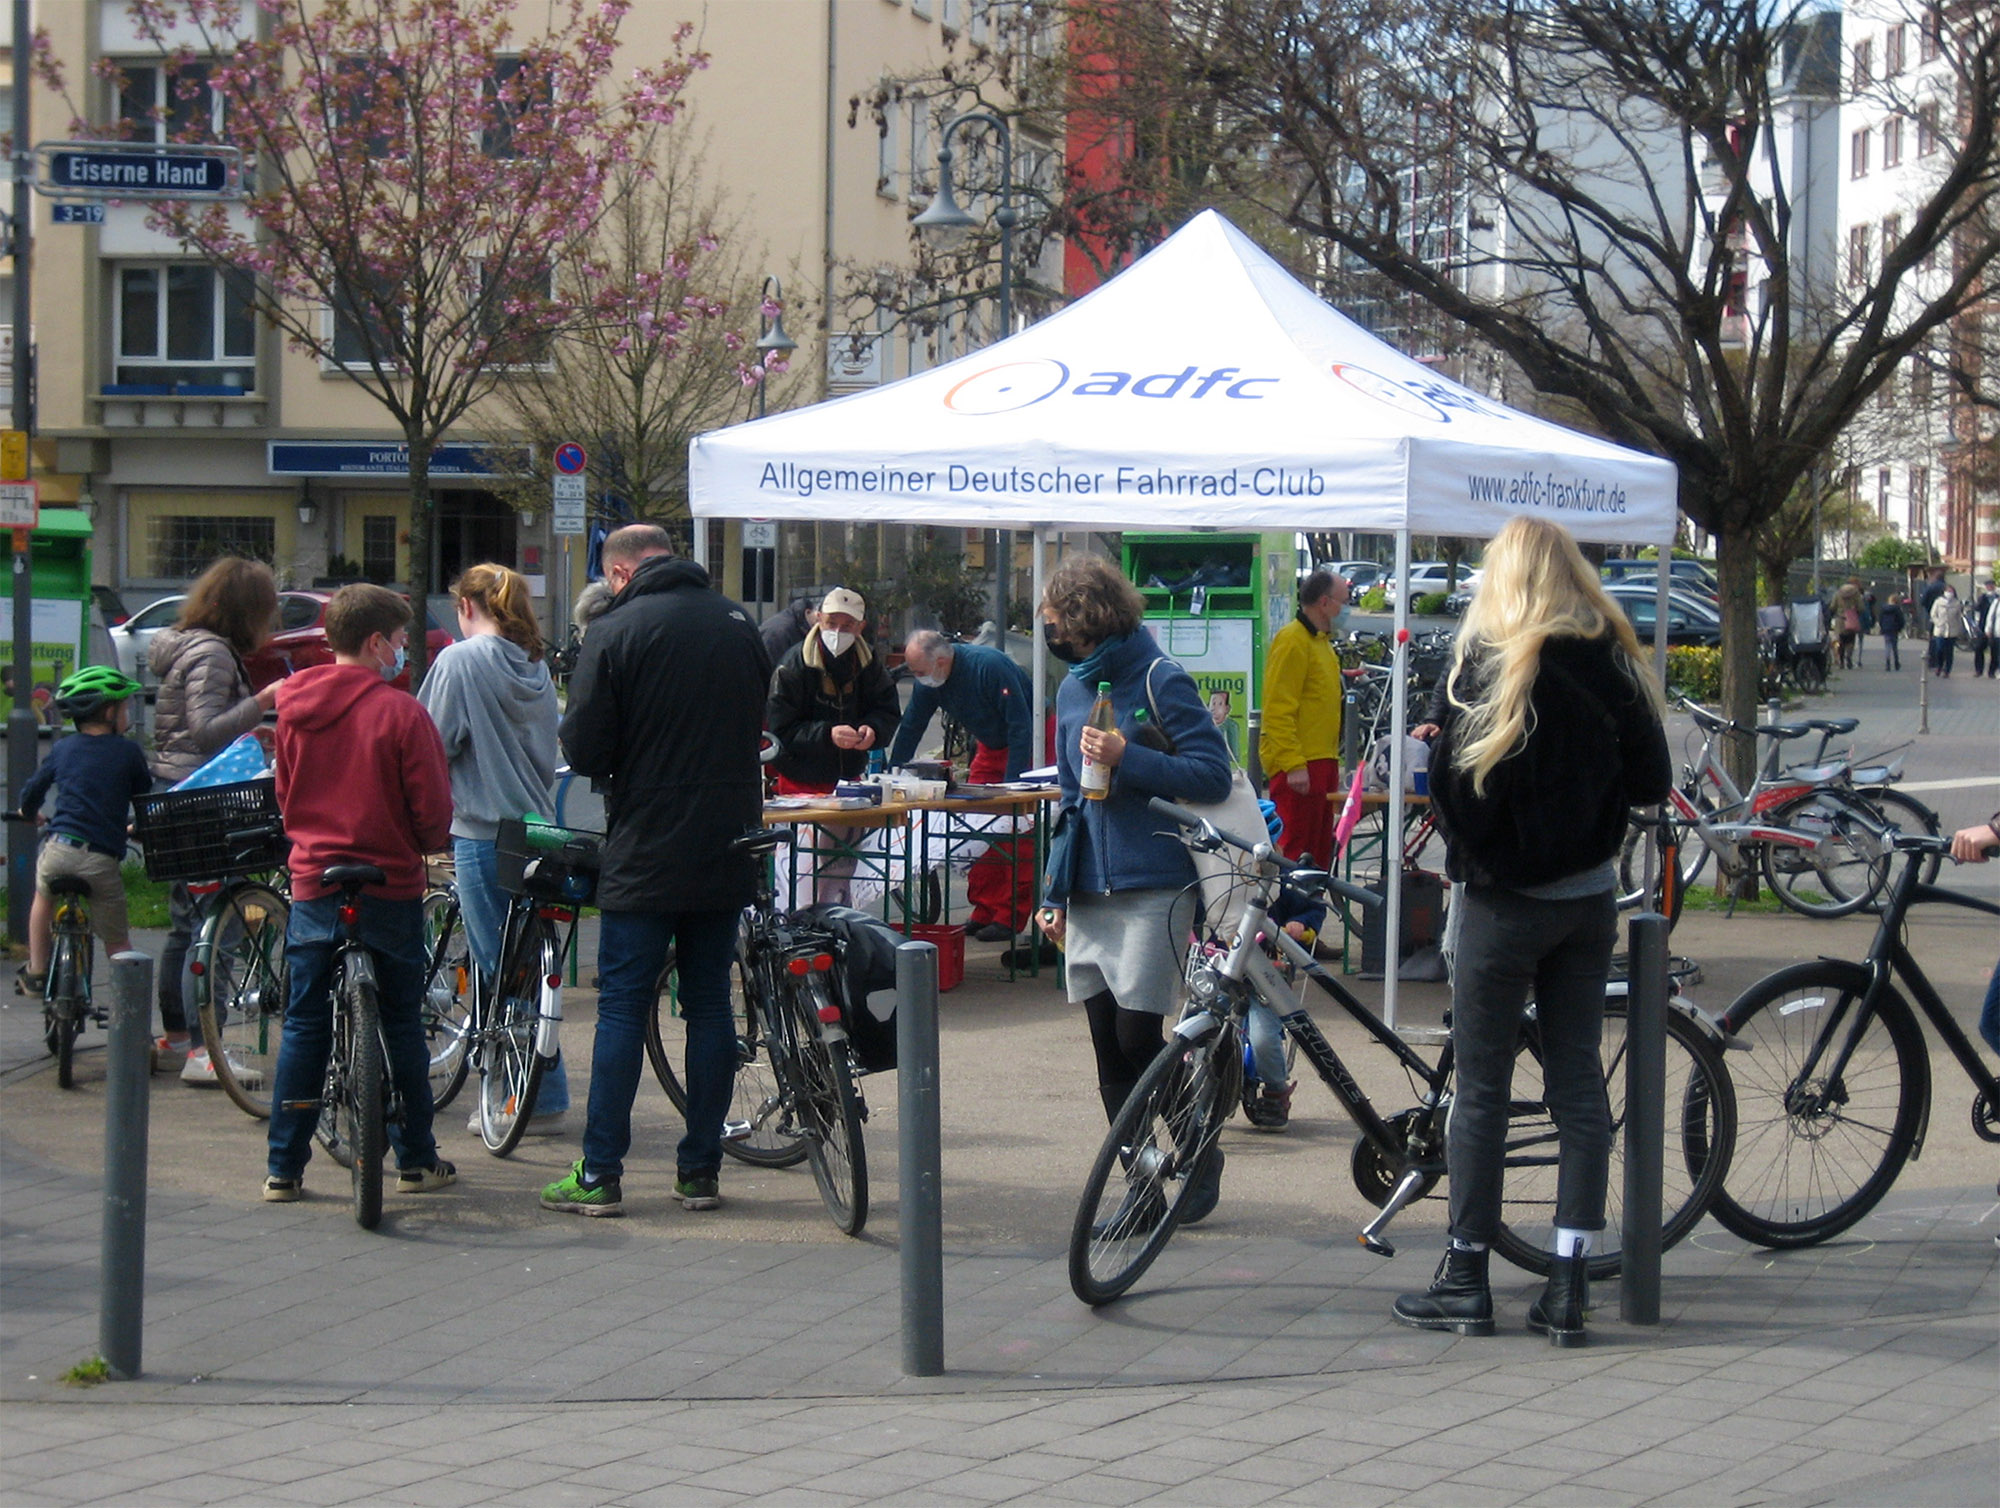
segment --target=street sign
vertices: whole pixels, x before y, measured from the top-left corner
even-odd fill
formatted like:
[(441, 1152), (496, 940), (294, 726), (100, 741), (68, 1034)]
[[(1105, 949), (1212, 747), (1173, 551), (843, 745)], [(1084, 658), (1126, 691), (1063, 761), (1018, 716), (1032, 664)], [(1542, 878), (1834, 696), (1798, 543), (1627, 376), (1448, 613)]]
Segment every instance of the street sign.
[(36, 145), (35, 189), (43, 194), (128, 199), (240, 199), (240, 152), (232, 147), (172, 145), (131, 142), (46, 142)]
[(106, 215), (105, 205), (101, 203), (76, 203), (58, 202), (52, 206), (51, 219), (53, 224), (104, 224)]
[(587, 466), (587, 454), (582, 446), (574, 442), (565, 442), (556, 448), (553, 458), (554, 466), (557, 473), (564, 476), (580, 476)]
[(747, 549), (775, 549), (778, 544), (778, 523), (767, 521), (745, 521), (742, 526), (742, 544)]
[(26, 481), (29, 477), (29, 445), (27, 432), (11, 429), (0, 430), (0, 481)]
[(582, 498), (572, 500), (566, 499), (557, 500), (552, 510), (552, 532), (558, 536), (580, 536), (586, 532), (586, 507)]
[(35, 481), (13, 481), (0, 483), (0, 528), (31, 530), (39, 525), (39, 483)]
[(573, 501), (584, 502), (587, 496), (587, 479), (580, 475), (569, 475), (559, 474), (552, 478), (552, 500), (558, 503)]

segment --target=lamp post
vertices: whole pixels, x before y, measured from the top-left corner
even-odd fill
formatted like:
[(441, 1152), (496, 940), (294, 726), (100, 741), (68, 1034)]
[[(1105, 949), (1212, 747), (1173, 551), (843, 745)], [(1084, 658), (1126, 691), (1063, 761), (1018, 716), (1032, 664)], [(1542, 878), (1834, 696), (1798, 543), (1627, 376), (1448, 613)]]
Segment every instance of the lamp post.
[[(782, 288), (780, 280), (774, 276), (765, 276), (760, 294), (760, 318), (764, 319), (764, 327), (755, 345), (760, 354), (757, 405), (757, 417), (764, 418), (766, 410), (766, 389), (768, 381), (768, 361), (773, 356), (789, 357), (798, 345), (784, 330), (782, 324)], [(780, 311), (764, 318), (761, 311), (766, 304)]]
[[(951, 139), (959, 128), (974, 121), (988, 125), (999, 135), (1000, 171), (998, 202), (993, 219), (1000, 232), (999, 338), (1011, 335), (1013, 260), (1013, 231), (1018, 217), (1012, 201), (1011, 129), (1005, 119), (988, 111), (970, 111), (954, 117), (943, 127), (938, 154), (939, 186), (930, 204), (912, 223), (933, 245), (946, 249), (960, 243), (978, 222), (957, 201), (953, 185)], [(1004, 649), (1006, 640), (1007, 592), (1012, 552), (1012, 531), (996, 530), (994, 621), (997, 647)]]

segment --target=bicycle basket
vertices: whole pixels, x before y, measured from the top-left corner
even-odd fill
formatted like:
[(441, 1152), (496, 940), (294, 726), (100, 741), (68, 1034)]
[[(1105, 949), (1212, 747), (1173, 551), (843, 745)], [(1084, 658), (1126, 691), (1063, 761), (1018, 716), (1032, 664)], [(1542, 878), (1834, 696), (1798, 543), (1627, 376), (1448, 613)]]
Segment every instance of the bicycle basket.
[[(146, 876), (157, 881), (204, 881), (271, 870), (283, 866), (287, 847), (273, 781), (263, 778), (183, 791), (170, 791), (135, 798), (135, 836), (142, 848)], [(252, 829), (267, 829), (254, 837), (230, 837)]]
[(495, 839), (495, 881), (505, 892), (574, 904), (586, 904), (595, 896), (603, 834), (514, 819), (501, 819)]

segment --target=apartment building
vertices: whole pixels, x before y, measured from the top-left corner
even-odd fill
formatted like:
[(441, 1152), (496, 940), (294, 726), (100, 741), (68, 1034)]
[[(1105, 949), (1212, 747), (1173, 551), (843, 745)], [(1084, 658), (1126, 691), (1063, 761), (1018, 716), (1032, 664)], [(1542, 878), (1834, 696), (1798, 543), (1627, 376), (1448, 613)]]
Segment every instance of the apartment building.
[[(405, 460), (390, 418), (340, 367), (294, 351), (252, 318), (237, 288), (147, 225), (145, 204), (109, 203), (99, 225), (51, 224), (51, 198), (35, 200), (33, 289), (38, 405), (37, 469), (47, 503), (79, 505), (95, 517), (97, 579), (120, 588), (132, 606), (176, 589), (223, 549), (266, 557), (289, 583), (309, 585), (339, 556), (372, 576), (409, 580)], [(1020, 0), (641, 0), (624, 21), (619, 71), (668, 56), (675, 27), (690, 20), (710, 61), (686, 91), (706, 173), (795, 310), (831, 310), (824, 321), (789, 314), (786, 329), (800, 344), (788, 393), (799, 402), (897, 377), (936, 358), (932, 342), (883, 337), (887, 317), (846, 329), (837, 284), (856, 268), (901, 269), (909, 260), (908, 220), (934, 181), (937, 100), (896, 110), (887, 133), (850, 125), (850, 103), (889, 77), (923, 74), (999, 33), (994, 18)], [(582, 581), (585, 541), (557, 539), (549, 511), (510, 508), (480, 469), (477, 422), (432, 467), (438, 506), (433, 580), (443, 583), (476, 559), (513, 563), (537, 583), (547, 607), (565, 604)], [(125, 0), (45, 0), (36, 8), (78, 103), (95, 123), (138, 119), (171, 96), (169, 66), (136, 29)], [(700, 544), (731, 591), (741, 587), (736, 526), (714, 524)], [(38, 141), (67, 137), (70, 105), (37, 85), (33, 132)], [(812, 577), (814, 525), (790, 532), (782, 552), (801, 585)], [(945, 343), (984, 338), (977, 320), (946, 328)], [(92, 75), (101, 58), (119, 62), (124, 90)], [(531, 33), (539, 6), (522, 4), (522, 26)]]

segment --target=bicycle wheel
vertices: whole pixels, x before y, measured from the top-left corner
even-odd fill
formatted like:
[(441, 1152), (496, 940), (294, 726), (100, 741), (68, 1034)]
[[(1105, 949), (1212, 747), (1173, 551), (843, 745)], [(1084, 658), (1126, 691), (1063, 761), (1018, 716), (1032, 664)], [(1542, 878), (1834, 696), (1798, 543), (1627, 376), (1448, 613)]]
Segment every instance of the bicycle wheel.
[(382, 1170), (386, 1137), (384, 1109), (385, 1066), (379, 1019), (379, 1004), (373, 979), (350, 973), (344, 981), (348, 1035), (345, 1101), (352, 1154), (350, 1165), (355, 1220), (363, 1229), (373, 1229), (379, 1222), (382, 1206)]
[(234, 1103), (253, 1118), (268, 1119), (289, 989), (284, 943), (290, 907), (285, 895), (261, 881), (229, 887), (203, 926), (197, 942), (193, 972), (199, 1020), (219, 1084)]
[(823, 974), (809, 974), (780, 985), (792, 1014), (792, 1074), (796, 1119), (822, 1199), (837, 1229), (848, 1235), (860, 1234), (868, 1214), (868, 1182), (860, 1103), (854, 1087), (847, 1045), (827, 1042), (821, 1035), (820, 1006), (831, 1002)]
[[(724, 1152), (750, 1165), (775, 1168), (795, 1165), (808, 1157), (807, 1143), (785, 1116), (784, 1100), (766, 1040), (768, 1003), (751, 1004), (752, 976), (741, 945), (731, 976), (731, 1014), (737, 1052), (731, 1101), (725, 1115)], [(659, 982), (658, 996), (646, 1025), (646, 1049), (653, 1071), (678, 1113), (687, 1116), (687, 1094), (682, 1078), (686, 1052), (685, 1023), (678, 1006), (679, 980), (676, 954), (671, 948)]]
[(482, 1141), (493, 1156), (506, 1156), (517, 1146), (530, 1119), (545, 1066), (536, 1049), (544, 965), (544, 943), (550, 941), (548, 924), (537, 918), (520, 930), (500, 970), (487, 1018), (477, 1035), (480, 1064), (479, 1116)]
[(1778, 807), (1764, 819), (1771, 825), (1798, 830), (1821, 840), (1817, 850), (1773, 842), (1763, 844), (1761, 861), (1765, 878), (1781, 903), (1805, 916), (1824, 918), (1844, 916), (1874, 903), (1888, 878), (1890, 851), (1880, 831), (1881, 817), (1857, 798), (1832, 790), (1814, 790)]
[(1749, 1051), (1731, 1053), (1740, 1117), (1736, 1150), (1712, 1210), (1720, 1224), (1746, 1241), (1772, 1248), (1806, 1247), (1851, 1227), (1881, 1200), (1911, 1153), (1928, 1096), (1929, 1064), (1921, 1027), (1907, 1003), (1891, 986), (1876, 1008), (1861, 1016), (1869, 975), (1857, 964), (1818, 959), (1781, 970), (1751, 986), (1723, 1015), (1724, 1029), (1748, 1044)]
[(1790, 667), (1792, 679), (1802, 692), (1813, 693), (1823, 690), (1827, 679), (1827, 665), (1824, 651), (1808, 651), (1795, 654)]
[(456, 900), (449, 892), (435, 892), (424, 901), (425, 936), (429, 962), (421, 1011), (428, 1054), (434, 1112), (444, 1110), (457, 1095), (467, 1076), (472, 1033), (473, 967), (462, 916)]
[(1185, 1196), (1215, 1146), (1216, 1139), (1238, 1096), (1242, 1049), (1233, 1023), (1220, 1021), (1217, 1029), (1195, 1043), (1174, 1035), (1139, 1080), (1111, 1125), (1086, 1179), (1069, 1241), (1069, 1277), (1074, 1294), (1094, 1307), (1118, 1298), (1148, 1269), (1178, 1227)]
[(82, 994), (82, 977), (77, 958), (78, 939), (66, 933), (58, 933), (54, 940), (48, 976), (48, 994), (45, 1005), (45, 1033), (56, 1060), (57, 1085), (64, 1090), (73, 1087), (73, 1064), (75, 1041), (81, 1027), (85, 1006)]
[[(1901, 791), (1890, 788), (1874, 787), (1859, 792), (1860, 798), (1878, 813), (1882, 820), (1896, 827), (1905, 834), (1941, 836), (1939, 815), (1923, 803)], [(1935, 883), (1941, 867), (1942, 854), (1932, 853), (1924, 857), (1919, 878), (1925, 884)], [(1878, 892), (1874, 905), (1879, 908), (1882, 894)]]
[(351, 1168), (353, 1156), (352, 1112), (348, 1100), (350, 1033), (342, 997), (336, 996), (327, 1066), (322, 1087), (319, 1118), (315, 1126), (315, 1138), (336, 1164), (344, 1168)]
[[(1670, 1006), (1666, 1016), (1662, 1245), (1668, 1249), (1688, 1234), (1710, 1207), (1726, 1175), (1737, 1126), (1736, 1096), (1720, 1051), (1701, 1027)], [(1503, 1226), (1494, 1245), (1504, 1258), (1531, 1272), (1545, 1276), (1551, 1267), (1557, 1192), (1558, 1134), (1545, 1100), (1538, 1033), (1530, 1022), (1516, 1060), (1507, 1139), (1502, 1208)], [(1588, 1260), (1594, 1278), (1616, 1277), (1622, 1266), (1627, 1056), (1626, 1001), (1607, 999), (1600, 1053), (1613, 1130), (1605, 1228)]]

